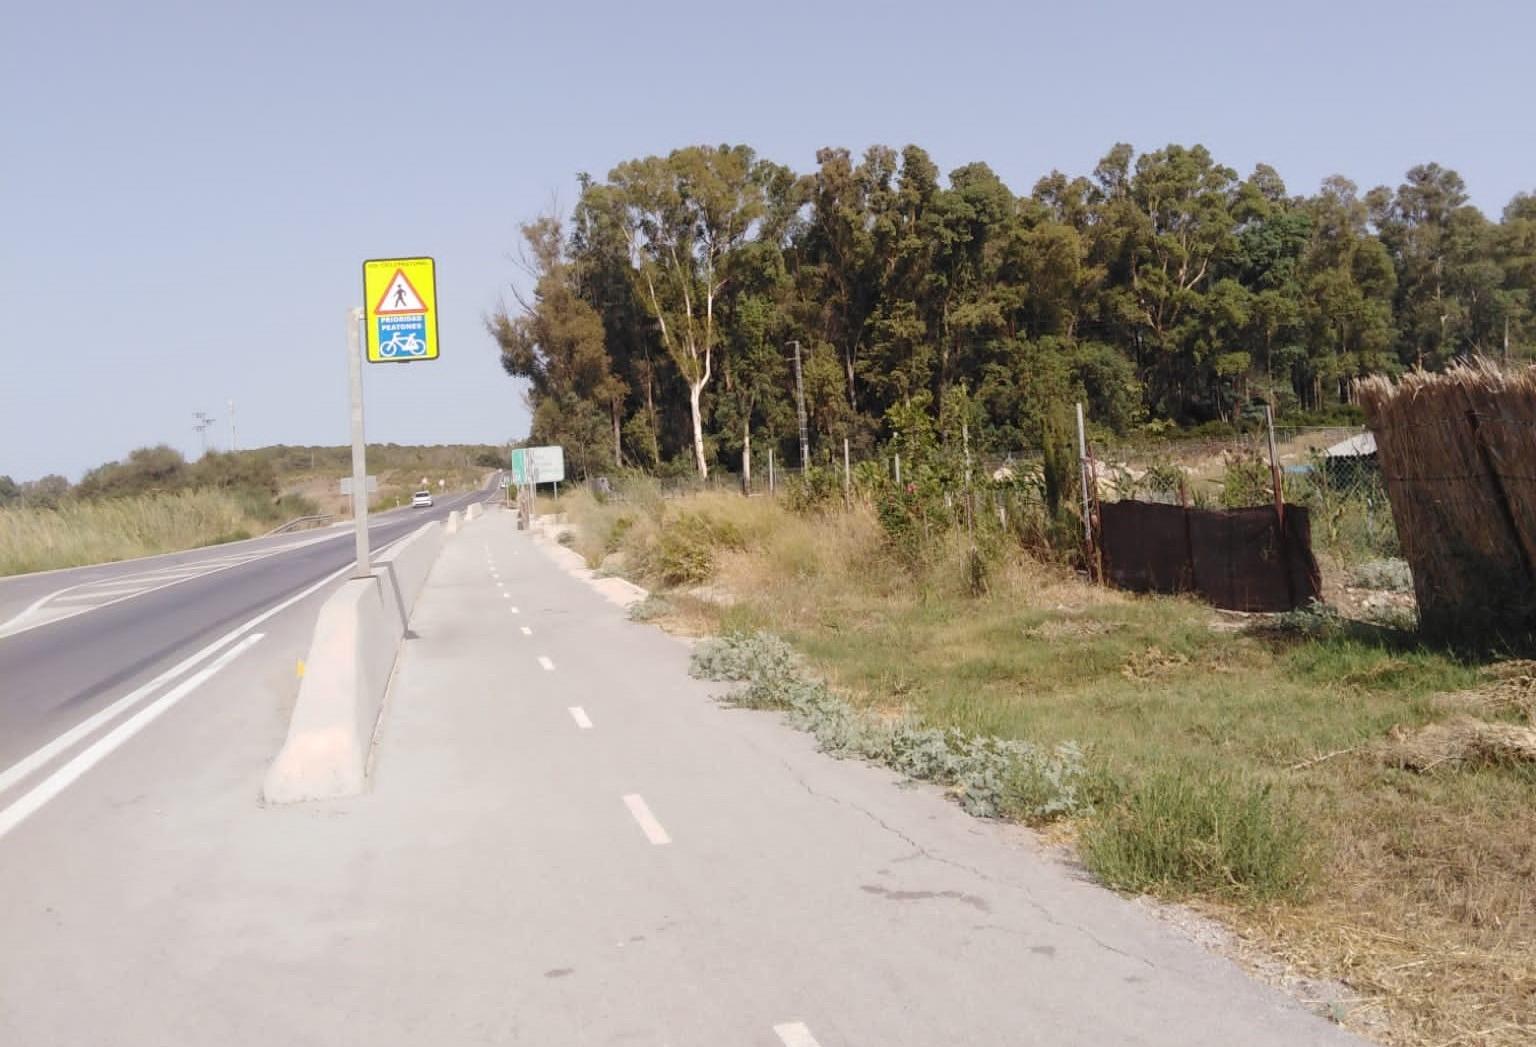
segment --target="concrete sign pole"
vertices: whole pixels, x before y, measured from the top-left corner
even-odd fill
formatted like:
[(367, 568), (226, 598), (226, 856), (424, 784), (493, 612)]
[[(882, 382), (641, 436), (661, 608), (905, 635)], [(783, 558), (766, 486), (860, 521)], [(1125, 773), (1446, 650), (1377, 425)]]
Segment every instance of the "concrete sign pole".
[(350, 425), (352, 448), (353, 494), (356, 558), (354, 577), (369, 577), (371, 570), (368, 525), (368, 500), (362, 380), (360, 326), (363, 319), (363, 309), (355, 308), (349, 311), (347, 337), (350, 396)]

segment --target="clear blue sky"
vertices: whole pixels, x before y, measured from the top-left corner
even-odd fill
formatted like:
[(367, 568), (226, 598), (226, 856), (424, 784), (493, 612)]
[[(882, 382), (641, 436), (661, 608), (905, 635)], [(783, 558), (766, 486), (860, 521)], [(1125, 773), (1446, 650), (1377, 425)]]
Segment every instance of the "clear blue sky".
[(438, 363), (372, 367), (366, 377), (369, 439), (402, 442), (504, 441), (527, 431), (520, 386), (504, 376), (481, 320), (519, 273), (509, 260), (519, 224), (556, 200), (569, 207), (578, 170), (603, 175), (619, 160), (697, 142), (740, 142), (804, 171), (821, 145), (921, 144), (944, 170), (984, 159), (1019, 193), (1052, 168), (1086, 174), (1111, 144), (1203, 143), (1242, 174), (1267, 161), (1300, 193), (1337, 171), (1362, 185), (1397, 184), (1409, 165), (1433, 159), (1461, 171), (1476, 202), (1494, 217), (1516, 191), (1536, 189), (1528, 56), (1536, 8), (1518, 3), (1325, 2), (893, 3), (464, 2), (416, 3), (15, 0), (0, 23), (0, 300), (7, 318), (0, 385), (0, 473), (22, 479), (82, 469), (151, 442), (194, 450), (193, 411), (215, 415), (217, 445), (227, 441), (227, 399), (237, 400), (240, 444), (346, 442), (344, 312), (359, 301), (363, 258), (425, 252), (438, 257), (443, 357)]

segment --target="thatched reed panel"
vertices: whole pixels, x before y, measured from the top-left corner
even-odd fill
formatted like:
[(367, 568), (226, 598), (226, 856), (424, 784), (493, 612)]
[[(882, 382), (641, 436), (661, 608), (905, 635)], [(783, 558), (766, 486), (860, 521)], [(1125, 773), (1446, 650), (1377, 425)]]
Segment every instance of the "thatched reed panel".
[(1434, 636), (1481, 645), (1528, 642), (1536, 633), (1536, 399), (1536, 370), (1504, 371), (1489, 363), (1455, 366), (1443, 374), (1411, 373), (1395, 383), (1380, 377), (1363, 380), (1356, 386), (1376, 443), (1383, 476), (1405, 557), (1411, 566), (1423, 629)]

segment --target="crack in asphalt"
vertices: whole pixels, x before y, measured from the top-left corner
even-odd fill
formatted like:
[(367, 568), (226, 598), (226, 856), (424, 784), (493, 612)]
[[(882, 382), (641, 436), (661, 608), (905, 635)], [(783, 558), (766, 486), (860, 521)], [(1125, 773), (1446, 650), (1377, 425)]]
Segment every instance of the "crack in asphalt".
[(1001, 880), (967, 864), (935, 854), (910, 836), (860, 804), (815, 790), (787, 759), (781, 757), (780, 762), (802, 788), (811, 796), (859, 812), (888, 833), (903, 841), (916, 852), (900, 861), (919, 856), (935, 863), (958, 869), (988, 883), (1018, 891), (1026, 904), (1035, 911), (1050, 925), (1059, 929), (1077, 932), (1101, 949), (1156, 970), (1158, 966), (1147, 958), (1127, 952), (1112, 945), (1081, 925), (1061, 920), (1049, 909), (1017, 884)]

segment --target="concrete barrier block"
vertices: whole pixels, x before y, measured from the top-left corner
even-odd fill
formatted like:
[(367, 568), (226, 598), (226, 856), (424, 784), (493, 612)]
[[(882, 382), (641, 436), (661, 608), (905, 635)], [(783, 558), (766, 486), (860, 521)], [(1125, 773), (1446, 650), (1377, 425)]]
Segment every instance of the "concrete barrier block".
[(441, 549), (444, 529), (434, 521), (376, 559), (371, 577), (348, 580), (324, 602), (318, 616), (287, 739), (263, 782), (263, 795), (269, 803), (288, 803), (353, 795), (363, 790), (372, 743), (381, 714), (396, 657), (416, 600)]
[(458, 510), (454, 510), (450, 512), (444, 525), (444, 530), (447, 535), (451, 535), (456, 534), (460, 530), (462, 517)]

